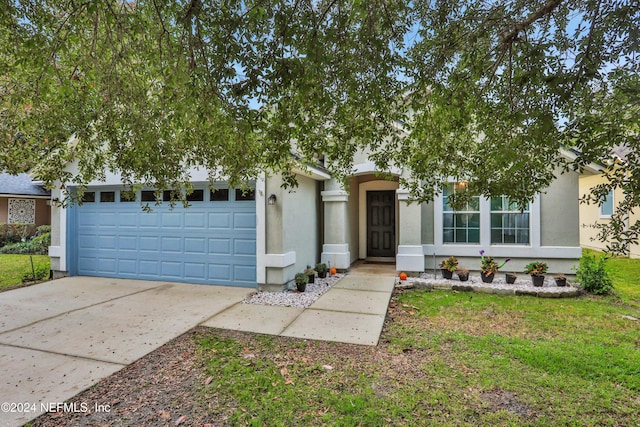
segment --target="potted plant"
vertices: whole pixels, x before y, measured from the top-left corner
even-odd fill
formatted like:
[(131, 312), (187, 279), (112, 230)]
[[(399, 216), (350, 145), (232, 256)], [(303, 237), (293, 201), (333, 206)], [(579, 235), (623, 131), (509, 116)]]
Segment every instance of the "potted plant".
[(561, 273), (555, 276), (554, 275), (555, 282), (557, 286), (562, 287), (566, 286), (567, 282), (567, 280), (564, 274)]
[(457, 269), (458, 264), (458, 260), (453, 256), (450, 256), (450, 257), (443, 261), (439, 264), (440, 267), (442, 272), (443, 278), (447, 279), (451, 279), (452, 277), (453, 272)]
[(544, 282), (544, 274), (548, 271), (548, 266), (546, 263), (539, 261), (533, 261), (525, 266), (525, 273), (530, 274), (532, 279), (533, 285), (538, 287), (543, 286)]
[(462, 268), (460, 270), (459, 268), (456, 272), (460, 281), (463, 282), (468, 281), (469, 277), (469, 273), (468, 269)]
[(492, 257), (484, 255), (484, 250), (480, 250), (481, 260), (481, 278), (484, 283), (490, 283), (493, 281), (495, 274), (501, 268), (508, 262), (511, 260), (508, 257), (502, 264), (498, 265)]
[(309, 284), (313, 284), (315, 280), (315, 270), (309, 265), (306, 266), (308, 267), (304, 270), (304, 274), (307, 275)]
[(315, 267), (315, 271), (317, 272), (319, 278), (326, 278), (327, 272), (328, 272), (328, 268), (326, 264), (324, 263), (317, 263)]
[(308, 283), (308, 276), (304, 273), (297, 273), (295, 276), (295, 281), (297, 289), (300, 292), (305, 292), (307, 283)]
[(507, 283), (510, 284), (514, 284), (517, 278), (517, 277), (516, 273), (506, 273), (505, 278)]

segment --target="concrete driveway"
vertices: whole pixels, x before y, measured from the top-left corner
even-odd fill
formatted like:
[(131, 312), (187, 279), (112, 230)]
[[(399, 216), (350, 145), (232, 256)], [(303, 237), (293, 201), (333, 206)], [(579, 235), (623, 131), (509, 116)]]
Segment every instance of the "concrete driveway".
[(0, 294), (0, 426), (19, 426), (55, 406), (215, 315), (238, 303), (251, 293), (253, 289), (88, 277), (70, 277)]

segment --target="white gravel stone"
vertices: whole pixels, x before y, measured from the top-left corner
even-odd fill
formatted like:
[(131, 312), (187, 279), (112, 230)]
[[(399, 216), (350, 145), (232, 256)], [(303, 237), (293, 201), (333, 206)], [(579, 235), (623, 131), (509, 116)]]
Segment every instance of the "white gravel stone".
[[(506, 284), (505, 273), (499, 273), (494, 278), (492, 283), (483, 283), (479, 274), (475, 275), (469, 274), (469, 280), (465, 282), (461, 282), (455, 274), (452, 279), (444, 279), (440, 274), (435, 276), (431, 273), (421, 273), (419, 277), (409, 277), (405, 282), (417, 281), (450, 286), (456, 285), (469, 286), (477, 288), (508, 290), (534, 291), (548, 293), (564, 293), (575, 290), (575, 286), (567, 282), (567, 286), (563, 287), (556, 286), (553, 276), (548, 275), (545, 279), (544, 286), (540, 287), (533, 286), (530, 276), (526, 275), (518, 275), (514, 284)], [(401, 282), (397, 277), (396, 283)]]
[(323, 279), (316, 277), (313, 284), (307, 284), (305, 292), (298, 292), (295, 288), (286, 290), (281, 292), (266, 292), (260, 291), (253, 294), (243, 301), (243, 303), (251, 304), (280, 306), (302, 308), (307, 308), (316, 301), (319, 297), (325, 293), (345, 275), (343, 274), (327, 275), (327, 277)]

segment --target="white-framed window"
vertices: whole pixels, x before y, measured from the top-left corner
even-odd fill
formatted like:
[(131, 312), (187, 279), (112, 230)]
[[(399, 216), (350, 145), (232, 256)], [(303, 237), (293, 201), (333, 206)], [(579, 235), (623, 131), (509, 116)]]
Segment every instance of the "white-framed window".
[(471, 199), (462, 210), (454, 210), (449, 203), (449, 197), (457, 192), (465, 190), (465, 183), (447, 183), (443, 189), (443, 226), (442, 230), (443, 234), (443, 243), (480, 244), (480, 198), (477, 196), (472, 197)]
[(609, 218), (613, 215), (614, 205), (614, 197), (613, 190), (610, 190), (609, 192), (602, 202), (600, 206), (600, 218)]
[(524, 210), (520, 211), (515, 203), (510, 203), (509, 199), (505, 196), (501, 196), (492, 198), (490, 204), (491, 214), (491, 244), (503, 244), (526, 245), (530, 245), (530, 208), (528, 203)]

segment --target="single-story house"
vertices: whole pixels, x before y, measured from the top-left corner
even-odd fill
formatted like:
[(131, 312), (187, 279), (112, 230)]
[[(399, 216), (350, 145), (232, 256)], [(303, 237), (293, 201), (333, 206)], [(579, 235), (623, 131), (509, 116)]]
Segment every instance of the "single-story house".
[[(465, 183), (451, 182), (432, 203), (410, 203), (409, 192), (399, 186), (398, 178), (409, 171), (398, 169), (389, 171), (395, 179), (386, 180), (379, 177), (374, 163), (361, 153), (355, 156), (353, 172), (345, 189), (320, 164), (306, 173), (297, 170), (299, 186), (292, 191), (281, 188), (282, 180), (279, 176), (262, 177), (255, 182), (254, 191), (244, 193), (220, 181), (211, 192), (207, 185), (207, 171), (194, 169), (190, 176), (196, 191), (189, 196), (191, 207), (183, 208), (180, 204), (171, 209), (167, 202), (155, 207), (154, 188), (139, 190), (134, 200), (129, 200), (118, 175), (108, 174), (105, 181), (88, 183), (82, 206), (53, 207), (51, 263), (55, 275), (81, 275), (160, 280), (278, 289), (291, 282), (297, 272), (320, 261), (343, 271), (359, 260), (394, 263), (398, 271), (419, 272), (432, 269), (444, 258), (454, 254), (469, 270), (480, 270), (480, 249), (500, 261), (508, 257), (513, 259), (503, 270), (521, 272), (527, 262), (539, 259), (548, 262), (551, 272), (570, 273), (581, 255), (578, 207), (578, 173), (563, 173), (522, 212), (514, 210), (505, 197), (490, 199), (475, 197), (464, 211), (452, 211), (446, 197)], [(141, 206), (148, 202), (152, 212), (144, 212)], [(53, 198), (63, 197), (59, 190), (54, 190)], [(66, 190), (74, 191), (69, 183)]]
[[(615, 190), (611, 190), (601, 205), (580, 203), (580, 242), (582, 247), (603, 251), (605, 250), (609, 242), (599, 240), (597, 237), (599, 230), (598, 225), (606, 224), (610, 221), (616, 207), (624, 198), (624, 193), (622, 189), (616, 188)], [(585, 168), (579, 179), (580, 196), (582, 197), (590, 192), (596, 185), (607, 183), (607, 179), (603, 171), (604, 165), (591, 165)], [(613, 154), (613, 161), (625, 161), (628, 150), (623, 147), (615, 147)], [(628, 256), (632, 258), (640, 258), (640, 244), (631, 244), (628, 248)], [(633, 224), (640, 221), (640, 212), (630, 212), (628, 223)]]
[(18, 223), (35, 224), (36, 226), (45, 225), (49, 225), (51, 220), (50, 199), (50, 192), (36, 182), (26, 173), (22, 173), (18, 175), (13, 175), (3, 172), (0, 175), (0, 223), (5, 223), (9, 224)]

